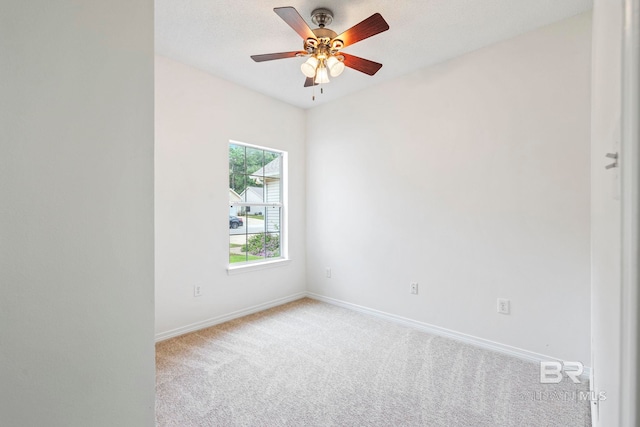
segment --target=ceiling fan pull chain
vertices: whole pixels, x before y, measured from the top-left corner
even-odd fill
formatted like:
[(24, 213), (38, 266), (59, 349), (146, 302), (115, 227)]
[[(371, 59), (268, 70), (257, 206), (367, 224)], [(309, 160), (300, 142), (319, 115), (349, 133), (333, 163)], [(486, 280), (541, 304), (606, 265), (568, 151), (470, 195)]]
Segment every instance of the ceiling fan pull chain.
[(318, 71), (318, 69), (316, 66), (315, 72), (312, 83), (312, 101), (315, 101), (315, 87), (316, 85), (315, 80), (317, 76)]

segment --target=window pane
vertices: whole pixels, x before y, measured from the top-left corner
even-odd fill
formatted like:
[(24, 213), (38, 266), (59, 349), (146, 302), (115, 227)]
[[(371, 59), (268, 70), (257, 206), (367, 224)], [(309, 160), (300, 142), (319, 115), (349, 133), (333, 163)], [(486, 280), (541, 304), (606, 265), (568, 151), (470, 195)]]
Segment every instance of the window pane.
[(260, 205), (264, 200), (263, 193), (264, 189), (261, 187), (248, 186), (243, 196), (243, 201), (251, 204), (245, 207), (245, 212), (250, 215), (254, 216), (259, 215), (263, 215), (264, 211), (264, 207)]
[(247, 186), (260, 187), (260, 188), (264, 187), (264, 177), (256, 175), (250, 175), (246, 177), (247, 181)]
[(268, 232), (280, 232), (281, 228), (281, 217), (280, 213), (281, 209), (278, 207), (265, 207), (265, 214), (264, 218), (265, 222), (265, 230)]
[(245, 146), (231, 145), (229, 147), (229, 174), (246, 174), (245, 155)]
[(245, 173), (249, 175), (254, 174), (260, 176), (264, 175), (262, 171), (264, 166), (264, 150), (246, 147), (246, 169)]
[(247, 244), (248, 260), (264, 260), (265, 256), (265, 233), (257, 233), (255, 234), (247, 234)]
[(260, 185), (256, 185), (250, 182), (249, 185), (247, 185), (245, 193), (243, 196), (243, 201), (251, 203), (251, 202), (258, 203), (263, 203), (264, 199), (263, 192), (263, 187)]
[(264, 212), (264, 207), (261, 206), (252, 208), (259, 211), (255, 215), (252, 213), (246, 216), (246, 233), (251, 234), (255, 234), (264, 233), (265, 229), (265, 224), (263, 215), (257, 215), (260, 211)]
[(246, 229), (247, 219), (241, 211), (243, 210), (243, 207), (232, 206), (230, 209), (229, 222), (229, 235), (243, 235), (246, 233)]
[(242, 174), (237, 174), (233, 173), (235, 174), (230, 174), (229, 181), (229, 188), (235, 192), (236, 194), (230, 193), (230, 202), (242, 200), (243, 194), (247, 186), (247, 177)]
[(275, 258), (280, 257), (280, 233), (270, 233), (265, 235), (265, 258)]
[(282, 158), (281, 154), (268, 152), (265, 155), (268, 161), (265, 160), (264, 175), (265, 179), (279, 179), (281, 176), (282, 162)]
[(248, 261), (259, 259), (280, 257), (280, 233), (261, 233), (259, 234), (252, 234), (248, 235), (247, 239)]
[(243, 262), (247, 261), (246, 242), (246, 237), (245, 233), (240, 235), (230, 235), (229, 240), (229, 263)]
[(280, 180), (271, 178), (265, 178), (265, 192), (264, 190), (265, 203), (281, 203), (281, 189)]

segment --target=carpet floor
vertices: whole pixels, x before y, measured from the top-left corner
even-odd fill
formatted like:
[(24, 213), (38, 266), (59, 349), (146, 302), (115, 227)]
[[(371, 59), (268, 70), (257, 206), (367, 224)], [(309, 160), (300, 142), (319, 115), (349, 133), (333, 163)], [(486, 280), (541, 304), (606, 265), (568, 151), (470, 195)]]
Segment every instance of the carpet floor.
[(243, 426), (432, 426), (437, 427), (530, 426), (587, 427), (591, 425), (587, 383), (575, 384), (566, 378), (559, 384), (539, 384), (539, 365), (420, 331), (368, 315), (306, 298), (291, 303), (162, 342), (157, 344), (156, 417), (158, 427)]

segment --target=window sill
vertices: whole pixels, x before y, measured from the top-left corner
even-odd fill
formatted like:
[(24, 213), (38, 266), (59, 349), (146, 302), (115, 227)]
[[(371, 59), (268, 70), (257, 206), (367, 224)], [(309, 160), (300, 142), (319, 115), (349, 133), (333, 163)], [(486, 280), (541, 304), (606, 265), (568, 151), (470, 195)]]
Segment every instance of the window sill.
[(261, 270), (269, 268), (278, 267), (287, 265), (292, 261), (289, 259), (282, 258), (280, 259), (256, 263), (250, 263), (239, 265), (229, 265), (227, 268), (227, 274), (232, 275), (254, 271)]

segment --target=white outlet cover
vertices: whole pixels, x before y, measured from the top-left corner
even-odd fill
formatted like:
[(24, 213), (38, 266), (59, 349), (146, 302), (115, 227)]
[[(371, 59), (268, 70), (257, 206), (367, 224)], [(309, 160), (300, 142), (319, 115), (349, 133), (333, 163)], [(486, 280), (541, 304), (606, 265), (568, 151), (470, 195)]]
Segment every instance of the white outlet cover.
[(510, 300), (502, 298), (498, 298), (497, 303), (497, 312), (501, 314), (510, 314)]
[(418, 294), (418, 283), (416, 282), (412, 282), (410, 285), (410, 293), (413, 294)]

